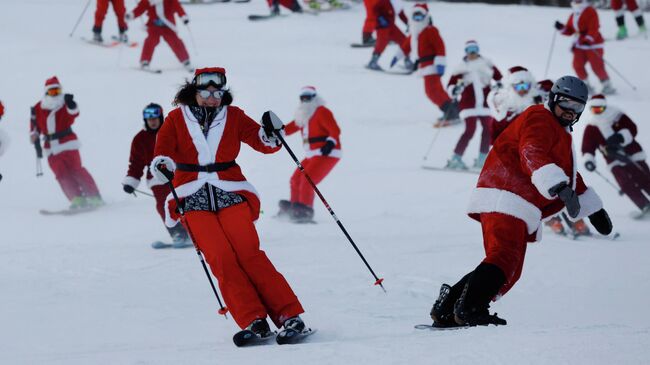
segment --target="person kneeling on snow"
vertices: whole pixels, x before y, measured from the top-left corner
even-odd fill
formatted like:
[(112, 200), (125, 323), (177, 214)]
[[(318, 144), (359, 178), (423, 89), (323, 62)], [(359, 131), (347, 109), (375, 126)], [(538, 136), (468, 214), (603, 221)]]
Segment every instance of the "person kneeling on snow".
[(439, 295), (430, 313), (435, 326), (443, 327), (487, 325), (505, 325), (506, 321), (489, 312), (489, 302), (508, 292), (518, 280), (522, 271), (527, 243), (536, 241), (539, 237), (541, 220), (565, 208), (572, 219), (588, 217), (599, 233), (607, 235), (612, 232), (612, 223), (599, 197), (593, 189), (586, 186), (581, 176), (576, 170), (571, 131), (584, 109), (588, 96), (587, 86), (576, 77), (565, 76), (554, 82), (547, 104), (530, 106), (499, 136), (488, 156), (469, 204), (468, 215), (481, 223), (486, 256), (478, 266), (452, 286), (445, 284), (441, 286)]

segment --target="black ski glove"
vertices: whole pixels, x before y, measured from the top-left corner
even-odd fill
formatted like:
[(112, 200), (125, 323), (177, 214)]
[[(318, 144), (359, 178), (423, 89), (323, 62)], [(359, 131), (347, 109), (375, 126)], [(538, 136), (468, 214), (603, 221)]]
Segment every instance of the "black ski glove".
[(613, 227), (612, 223), (608, 214), (604, 209), (600, 209), (600, 210), (594, 213), (588, 217), (591, 223), (598, 232), (603, 235), (609, 235), (612, 231)]
[(165, 167), (159, 166), (157, 168), (170, 182), (173, 181), (174, 177), (174, 172), (171, 171)]
[(606, 139), (606, 142), (607, 146), (617, 147), (621, 145), (624, 141), (623, 135), (619, 133), (615, 133)]
[(569, 216), (573, 218), (577, 217), (580, 211), (580, 205), (578, 197), (576, 193), (566, 182), (563, 182), (549, 189), (549, 194), (553, 196), (557, 195), (560, 200), (565, 204)]
[(274, 131), (278, 131), (283, 130), (284, 126), (282, 122), (273, 112), (268, 111), (263, 114), (262, 119), (262, 125), (265, 133), (268, 138), (272, 138), (275, 137)]
[(562, 22), (556, 21), (554, 25), (555, 29), (559, 30), (563, 30), (564, 28), (564, 24), (560, 23)]
[(66, 106), (70, 109), (76, 109), (77, 105), (75, 101), (73, 100), (74, 96), (71, 94), (64, 94), (64, 101)]
[(123, 186), (124, 193), (125, 191), (127, 194), (131, 194), (134, 193), (135, 189), (131, 185), (125, 184)]
[(585, 163), (585, 167), (587, 171), (593, 172), (596, 168), (596, 166), (594, 162), (592, 161), (588, 161), (586, 162)]
[(328, 156), (331, 152), (335, 146), (335, 143), (330, 140), (327, 140), (324, 146), (320, 148), (320, 152), (321, 152), (323, 156)]

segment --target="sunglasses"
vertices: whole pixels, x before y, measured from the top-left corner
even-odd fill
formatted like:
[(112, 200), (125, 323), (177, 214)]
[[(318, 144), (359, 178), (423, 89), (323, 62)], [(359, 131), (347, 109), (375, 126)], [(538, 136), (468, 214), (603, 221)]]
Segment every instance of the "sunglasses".
[(218, 73), (203, 73), (198, 75), (194, 79), (194, 84), (198, 86), (207, 86), (212, 83), (215, 87), (219, 88), (223, 87), (226, 83), (226, 79), (224, 74)]
[(197, 89), (197, 93), (202, 99), (207, 99), (212, 96), (213, 98), (217, 99), (221, 99), (223, 96), (225, 92), (224, 90), (217, 90), (211, 91), (204, 89), (199, 89), (198, 91)]
[(531, 87), (531, 83), (526, 82), (522, 82), (514, 85), (513, 86), (514, 89), (519, 92), (520, 91), (529, 91)]
[(465, 48), (465, 52), (468, 54), (473, 54), (471, 53), (478, 54), (479, 52), (479, 47), (477, 46), (469, 46)]
[(606, 106), (592, 106), (591, 109), (592, 113), (596, 114), (600, 114), (604, 112), (606, 108)]
[(155, 118), (159, 118), (161, 117), (161, 113), (159, 109), (155, 108), (147, 108), (143, 110), (143, 117), (146, 119)]
[(579, 114), (583, 112), (585, 107), (585, 104), (574, 100), (559, 96), (556, 100), (557, 105), (563, 110), (566, 111), (571, 111), (577, 114)]
[(61, 94), (61, 88), (55, 87), (56, 88), (51, 88), (47, 90), (46, 90), (45, 94), (49, 96), (56, 96)]
[(421, 21), (425, 19), (426, 15), (426, 14), (419, 12), (417, 12), (412, 15), (412, 19), (416, 21)]
[(305, 102), (311, 101), (315, 96), (316, 95), (311, 95), (307, 94), (309, 95), (301, 95), (300, 97), (300, 101)]

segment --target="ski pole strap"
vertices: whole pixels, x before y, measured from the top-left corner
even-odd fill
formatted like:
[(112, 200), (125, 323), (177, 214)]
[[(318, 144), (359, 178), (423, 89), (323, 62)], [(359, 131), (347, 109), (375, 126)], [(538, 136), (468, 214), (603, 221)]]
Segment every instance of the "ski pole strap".
[(72, 134), (73, 132), (71, 128), (70, 127), (66, 129), (61, 131), (50, 134), (45, 134), (45, 140), (48, 141), (57, 140)]
[(236, 161), (232, 161), (217, 163), (213, 163), (205, 165), (192, 164), (178, 163), (176, 164), (177, 170), (181, 171), (190, 172), (216, 172), (223, 171), (229, 168), (236, 166)]

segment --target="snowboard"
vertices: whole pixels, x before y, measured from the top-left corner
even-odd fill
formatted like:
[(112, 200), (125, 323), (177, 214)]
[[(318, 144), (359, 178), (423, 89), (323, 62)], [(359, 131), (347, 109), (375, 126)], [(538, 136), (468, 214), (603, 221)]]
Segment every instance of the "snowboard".
[(286, 14), (252, 14), (248, 16), (248, 20), (253, 21), (268, 20), (274, 18), (281, 17), (285, 17), (288, 15)]
[(260, 336), (249, 330), (244, 329), (244, 330), (238, 332), (233, 336), (233, 340), (234, 344), (238, 347), (253, 346), (262, 345), (268, 343), (275, 338), (277, 333), (275, 331), (271, 331), (265, 336)]
[(452, 169), (444, 167), (439, 167), (423, 165), (422, 168), (427, 170), (440, 171), (456, 172), (476, 175), (480, 174), (480, 170), (474, 169), (468, 169), (464, 170), (460, 169)]
[(295, 344), (299, 343), (303, 341), (308, 337), (317, 332), (317, 329), (306, 328), (299, 332), (295, 330), (291, 329), (285, 329), (279, 332), (276, 337), (276, 342), (280, 345), (291, 344)]
[(442, 331), (450, 331), (455, 330), (466, 329), (470, 327), (471, 326), (465, 326), (445, 327), (441, 327), (432, 325), (424, 324), (418, 324), (413, 327), (416, 329), (421, 330)]
[(95, 211), (100, 207), (86, 207), (84, 208), (77, 208), (73, 209), (69, 208), (58, 210), (51, 210), (43, 209), (39, 210), (39, 213), (46, 216), (58, 215), (63, 216), (71, 216), (80, 214)]

